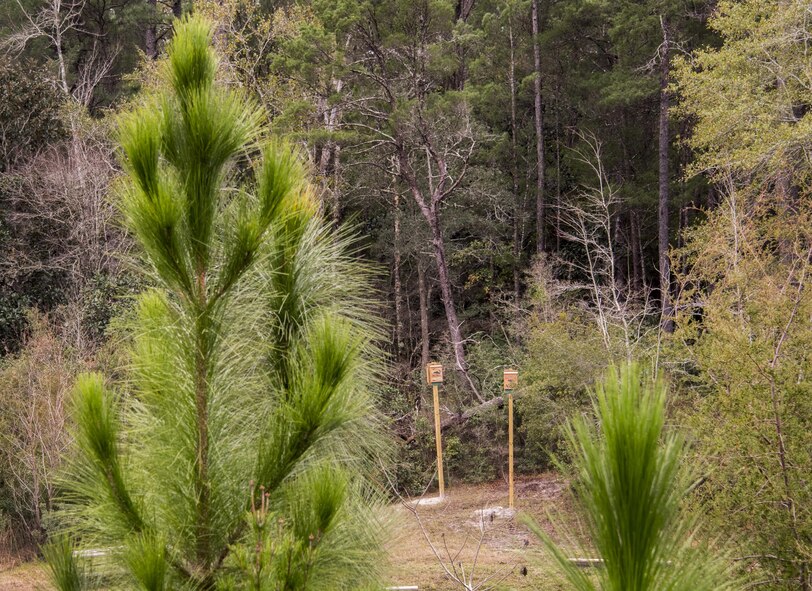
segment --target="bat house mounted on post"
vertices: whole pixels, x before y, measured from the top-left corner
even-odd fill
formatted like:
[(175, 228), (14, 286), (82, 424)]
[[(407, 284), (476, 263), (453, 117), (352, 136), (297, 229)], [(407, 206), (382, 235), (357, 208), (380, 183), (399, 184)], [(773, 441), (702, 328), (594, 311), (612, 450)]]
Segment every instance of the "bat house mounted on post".
[(443, 368), (442, 364), (438, 363), (429, 363), (426, 367), (427, 384), (431, 385), (443, 383)]
[(510, 391), (515, 390), (518, 385), (518, 371), (511, 369), (506, 369), (503, 373), (503, 389), (506, 391)]

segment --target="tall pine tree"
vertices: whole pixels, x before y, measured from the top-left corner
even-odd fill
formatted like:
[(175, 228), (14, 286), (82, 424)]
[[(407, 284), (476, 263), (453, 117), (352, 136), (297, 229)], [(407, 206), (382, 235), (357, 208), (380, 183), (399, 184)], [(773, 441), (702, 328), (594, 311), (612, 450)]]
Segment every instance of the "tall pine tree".
[(378, 448), (368, 389), (376, 356), (368, 303), (359, 294), (368, 291), (368, 271), (345, 256), (346, 238), (332, 236), (318, 218), (301, 163), (285, 145), (266, 139), (259, 109), (242, 94), (216, 84), (217, 57), (211, 47), (212, 27), (198, 16), (179, 21), (164, 70), (164, 89), (122, 119), (120, 133), (126, 177), (121, 188), (122, 211), (143, 255), (143, 263), (155, 287), (138, 297), (132, 321), (128, 375), (115, 389), (101, 374), (82, 375), (75, 388), (76, 444), (61, 515), (64, 532), (46, 551), (58, 589), (82, 589), (92, 582), (74, 547), (103, 548), (116, 564), (121, 587), (144, 589), (354, 589), (376, 580), (378, 527), (371, 527), (369, 501), (375, 497), (364, 476)]

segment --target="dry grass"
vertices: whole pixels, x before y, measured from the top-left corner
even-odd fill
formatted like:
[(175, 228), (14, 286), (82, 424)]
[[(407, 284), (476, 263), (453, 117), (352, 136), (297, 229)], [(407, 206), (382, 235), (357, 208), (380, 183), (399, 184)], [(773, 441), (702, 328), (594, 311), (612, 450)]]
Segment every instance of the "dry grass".
[(43, 591), (51, 588), (48, 582), (48, 575), (47, 570), (44, 564), (40, 562), (28, 562), (20, 565), (5, 567), (0, 567), (0, 591)]
[[(492, 517), (487, 510), (480, 521), (475, 512), (484, 509), (508, 506), (507, 487), (503, 481), (480, 485), (453, 485), (446, 490), (446, 499), (441, 504), (417, 507), (418, 519), (402, 505), (393, 505), (392, 539), (388, 545), (390, 557), (388, 585), (418, 585), (421, 591), (463, 591), (462, 587), (449, 580), (424, 537), (421, 527), (449, 566), (448, 554), (455, 557), (454, 563), (465, 570), (466, 576), (470, 575), (480, 538), (480, 526), (485, 532), (474, 572), (474, 584), (490, 580), (478, 589), (553, 591), (563, 589), (532, 534), (514, 518)], [(563, 479), (554, 474), (545, 474), (537, 477), (520, 479), (516, 486), (516, 508), (535, 517), (545, 528), (550, 529), (545, 515), (550, 511), (566, 511)], [(50, 589), (46, 567), (40, 562), (30, 562), (21, 565), (0, 567), (0, 591), (44, 591)]]
[[(426, 539), (427, 535), (449, 569), (452, 556), (459, 574), (464, 569), (466, 578), (470, 576), (481, 537), (483, 538), (474, 572), (474, 585), (485, 583), (479, 590), (533, 589), (537, 591), (551, 591), (565, 588), (560, 586), (536, 539), (516, 518), (493, 516), (486, 510), (484, 521), (480, 521), (476, 512), (483, 509), (508, 506), (507, 486), (503, 481), (488, 484), (453, 486), (446, 490), (446, 500), (439, 504), (416, 506), (417, 517), (402, 505), (394, 507), (396, 521), (393, 525), (394, 535), (389, 545), (390, 569), (389, 585), (418, 585), (421, 590), (451, 591), (464, 588), (448, 578)], [(516, 487), (516, 508), (533, 516), (546, 528), (550, 528), (546, 518), (547, 511), (565, 511), (564, 493), (565, 483), (558, 475), (546, 474), (537, 477), (518, 480)], [(481, 526), (485, 533), (482, 537)]]

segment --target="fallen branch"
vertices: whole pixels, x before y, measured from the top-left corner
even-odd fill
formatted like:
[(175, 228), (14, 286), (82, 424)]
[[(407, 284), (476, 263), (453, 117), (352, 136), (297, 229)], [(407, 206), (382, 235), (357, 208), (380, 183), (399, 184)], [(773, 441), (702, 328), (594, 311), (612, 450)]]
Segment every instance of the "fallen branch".
[[(503, 407), (505, 403), (505, 396), (497, 396), (482, 403), (446, 418), (441, 421), (441, 432), (449, 428), (463, 424), (472, 418), (489, 410)], [(407, 437), (403, 437), (405, 443), (408, 444), (414, 442), (416, 435), (412, 434)], [(518, 397), (517, 393), (514, 393), (514, 400)]]

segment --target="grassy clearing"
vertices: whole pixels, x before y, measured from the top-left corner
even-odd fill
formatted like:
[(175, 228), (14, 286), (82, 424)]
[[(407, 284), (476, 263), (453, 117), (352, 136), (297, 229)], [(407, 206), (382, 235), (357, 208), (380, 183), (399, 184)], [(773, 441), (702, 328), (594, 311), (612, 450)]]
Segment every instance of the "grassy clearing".
[[(418, 585), (421, 590), (450, 591), (463, 588), (448, 579), (425, 539), (420, 524), (448, 566), (448, 555), (454, 556), (462, 548), (454, 562), (461, 563), (467, 576), (471, 572), (480, 538), (480, 522), (475, 511), (508, 505), (507, 485), (503, 482), (495, 482), (483, 485), (452, 485), (447, 490), (447, 500), (438, 505), (418, 506), (417, 511), (420, 522), (405, 507), (393, 507), (396, 521), (392, 527), (394, 534), (389, 544), (390, 564), (389, 585)], [(494, 517), (491, 521), (486, 511), (484, 523), (485, 533), (474, 573), (474, 585), (490, 576), (494, 582), (502, 573), (511, 572), (496, 588), (505, 589), (551, 591), (565, 588), (560, 584), (537, 539), (515, 518)], [(546, 513), (565, 511), (565, 483), (558, 475), (546, 474), (537, 477), (521, 479), (516, 484), (516, 509), (532, 514), (544, 528), (550, 528)]]
[[(486, 510), (484, 522), (485, 533), (474, 574), (475, 584), (490, 576), (492, 581), (506, 573), (510, 573), (496, 588), (500, 590), (515, 590), (554, 591), (564, 589), (534, 536), (514, 518), (495, 517), (491, 520)], [(508, 505), (507, 485), (502, 481), (479, 485), (450, 485), (447, 490), (447, 499), (439, 505), (418, 507), (418, 515), (424, 529), (447, 564), (446, 547), (453, 557), (464, 546), (454, 562), (462, 564), (466, 574), (470, 573), (479, 540), (480, 522), (475, 511)], [(390, 559), (388, 585), (418, 585), (421, 591), (451, 591), (462, 588), (448, 580), (424, 537), (419, 523), (409, 511), (400, 505), (392, 505), (392, 538), (388, 545)], [(544, 528), (551, 529), (545, 515), (550, 511), (566, 511), (564, 481), (555, 474), (545, 474), (537, 477), (520, 479), (516, 485), (516, 504), (518, 509), (534, 516)], [(50, 589), (46, 566), (40, 562), (30, 562), (0, 570), (0, 591), (45, 591)], [(528, 574), (522, 576), (523, 566)]]
[(37, 591), (49, 589), (47, 567), (41, 562), (28, 562), (21, 565), (19, 564), (9, 568), (0, 567), (0, 591)]

